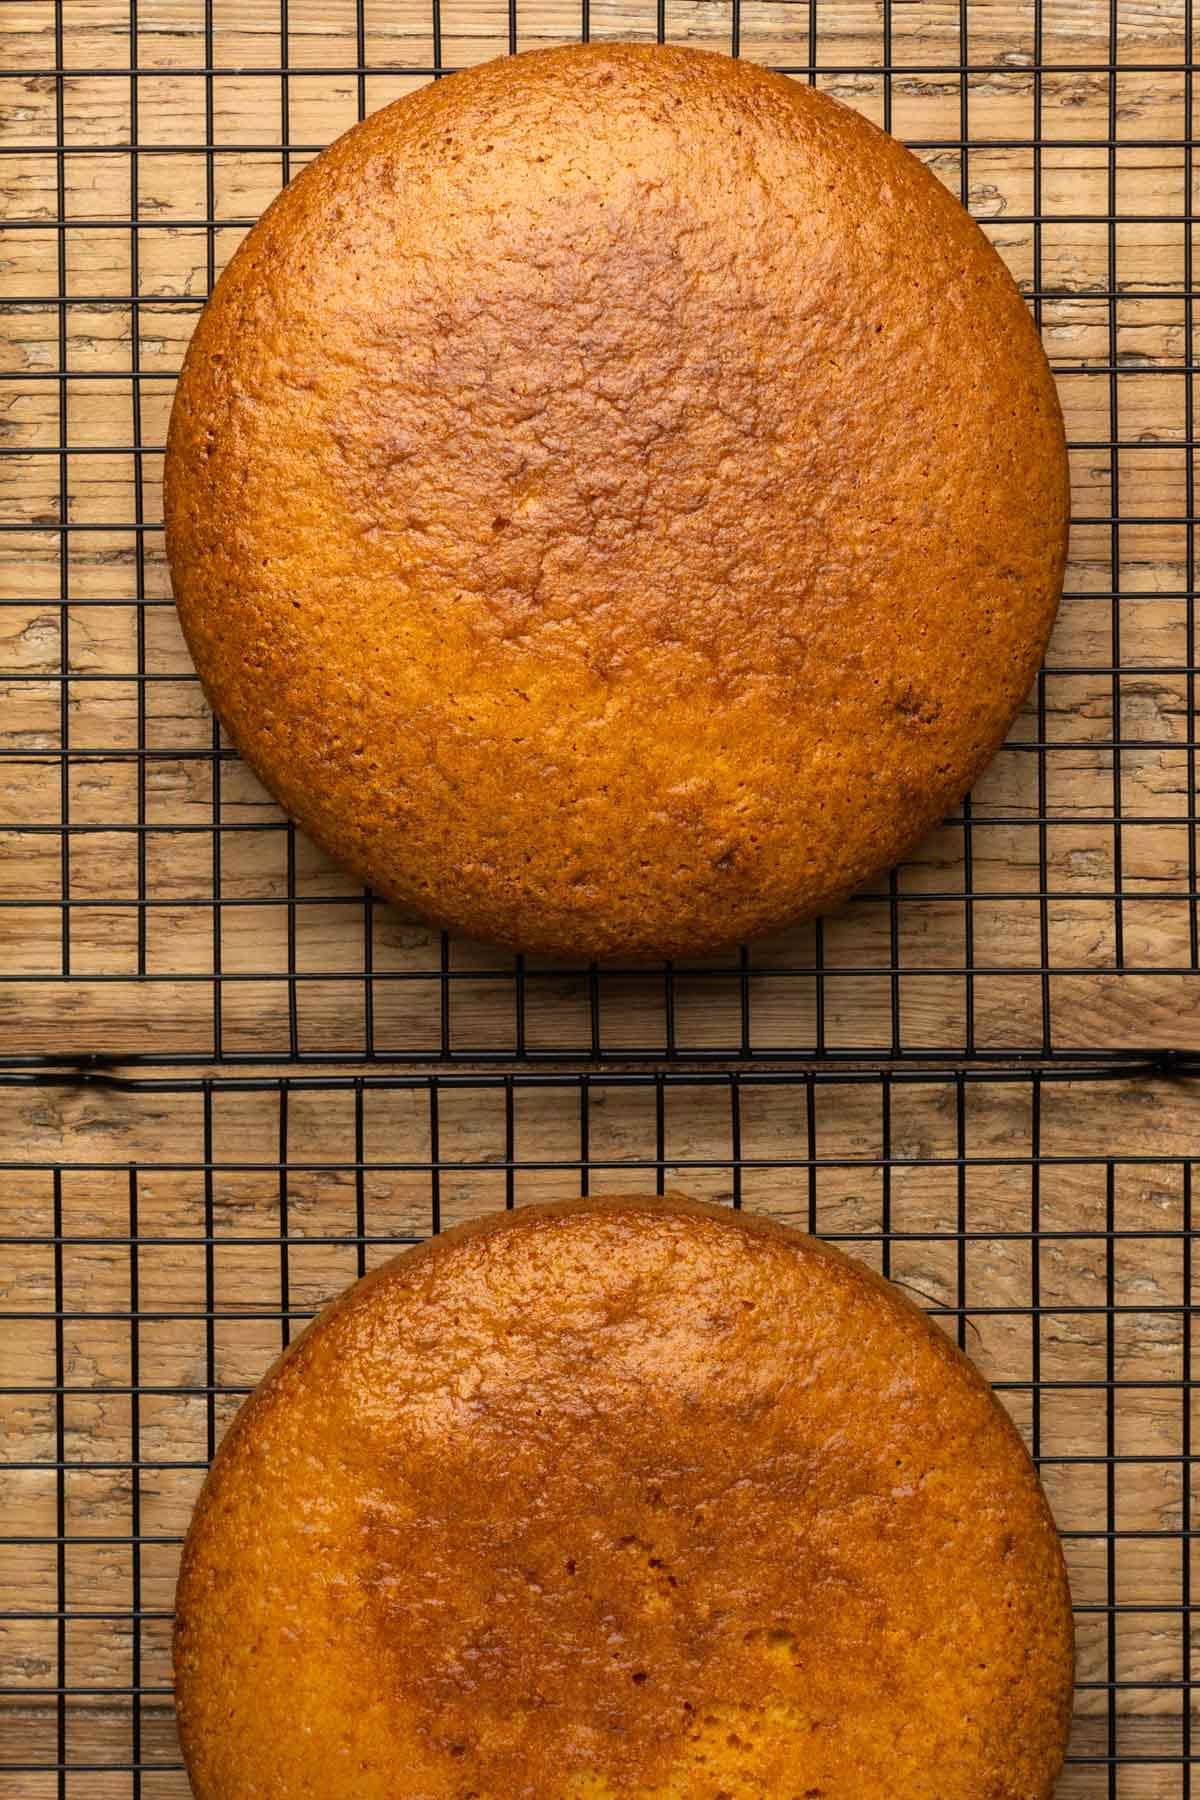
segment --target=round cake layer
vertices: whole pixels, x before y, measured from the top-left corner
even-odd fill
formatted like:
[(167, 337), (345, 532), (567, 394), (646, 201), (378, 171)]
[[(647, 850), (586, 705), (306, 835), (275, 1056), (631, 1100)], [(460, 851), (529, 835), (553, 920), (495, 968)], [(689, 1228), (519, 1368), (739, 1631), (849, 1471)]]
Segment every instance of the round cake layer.
[(430, 1241), (348, 1290), (281, 1359), (240, 1414), (210, 1473), (188, 1538), (177, 1599), (176, 1687), (182, 1743), (197, 1800), (714, 1800), (1046, 1800), (1062, 1760), (1072, 1684), (1072, 1623), (1059, 1542), (1031, 1464), (1014, 1428), (975, 1369), (899, 1291), (831, 1248), (765, 1221), (671, 1197), (522, 1208)]
[(896, 860), (956, 804), (999, 745), (1038, 667), (1062, 585), (1068, 497), (1061, 413), (1035, 328), (998, 255), (932, 173), (859, 115), (805, 86), (714, 54), (612, 43), (531, 53), (452, 76), (376, 114), (321, 155), (268, 210), (218, 284), (187, 356), (170, 429), (165, 481), (167, 544), (182, 623), (208, 694), (240, 749), (284, 805), (333, 856), (406, 910), (476, 937), (543, 954), (640, 959), (701, 953), (829, 907)]

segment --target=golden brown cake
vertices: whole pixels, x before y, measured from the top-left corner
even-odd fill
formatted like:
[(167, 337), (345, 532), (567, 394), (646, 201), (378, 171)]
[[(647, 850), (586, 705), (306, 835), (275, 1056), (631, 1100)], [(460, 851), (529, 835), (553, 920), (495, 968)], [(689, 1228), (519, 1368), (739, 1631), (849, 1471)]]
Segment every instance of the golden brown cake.
[(1072, 1619), (1058, 1538), (1031, 1464), (1014, 1428), (973, 1366), (895, 1289), (836, 1251), (777, 1225), (674, 1197), (532, 1207), (456, 1231), (402, 1256), (344, 1293), (276, 1365), (238, 1417), (207, 1479), (187, 1542), (177, 1598), (176, 1685), (182, 1743), (198, 1800), (897, 1800), (1046, 1800), (1062, 1761), (1072, 1685)]
[(409, 911), (479, 938), (551, 955), (641, 959), (702, 953), (830, 906), (899, 858), (957, 802), (998, 747), (1040, 661), (1062, 585), (1068, 498), (1062, 417), (1036, 331), (1002, 262), (948, 192), (907, 151), (852, 111), (802, 85), (711, 53), (607, 43), (519, 55), (428, 86), (345, 134), (272, 205), (220, 281), (190, 347), (172, 419), (165, 476), (167, 543), (181, 620), (208, 695), (239, 748), (288, 810), (339, 862)]

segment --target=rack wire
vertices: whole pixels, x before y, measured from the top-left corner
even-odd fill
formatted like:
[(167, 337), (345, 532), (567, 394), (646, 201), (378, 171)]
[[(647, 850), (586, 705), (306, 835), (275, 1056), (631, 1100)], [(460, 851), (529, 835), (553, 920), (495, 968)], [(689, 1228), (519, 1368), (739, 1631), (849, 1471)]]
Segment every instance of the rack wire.
[[(676, 0), (465, 6), (465, 0), (59, 0), (10, 4), (7, 126), (0, 159), (9, 205), (3, 406), (0, 620), (11, 662), (0, 729), (6, 856), (0, 920), (9, 947), (0, 985), (0, 1056), (13, 1065), (60, 1058), (66, 1017), (72, 1055), (145, 1064), (509, 1059), (1038, 1057), (1134, 1049), (1200, 1050), (1196, 771), (1194, 181), (1191, 1), (1129, 14), (1114, 0), (901, 0), (870, 12), (832, 0)], [(238, 240), (268, 199), (333, 134), (385, 100), (482, 57), (542, 42), (619, 33), (730, 48), (835, 92), (908, 140), (978, 217), (1026, 290), (1059, 378), (1072, 448), (1075, 519), (1068, 593), (1045, 667), (1007, 745), (966, 804), (901, 869), (836, 915), (698, 966), (629, 970), (547, 966), (426, 931), (341, 877), (268, 801), (207, 714), (174, 617), (162, 548), (161, 461), (172, 383), (197, 312)]]
[[(169, 1626), (178, 1548), (198, 1483), (234, 1408), (293, 1330), (336, 1290), (398, 1247), (481, 1211), (564, 1194), (672, 1187), (779, 1216), (840, 1242), (907, 1286), (993, 1378), (1040, 1464), (1071, 1562), (1080, 1651), (1075, 1731), (1058, 1800), (1189, 1800), (1194, 1771), (1192, 1252), (1200, 1055), (1195, 563), (1195, 48), (1192, 0), (1138, 9), (1113, 0), (348, 0), (5, 0), (0, 38), (0, 890), (0, 1791), (17, 1799), (184, 1800), (170, 1704)], [(690, 42), (751, 57), (835, 93), (908, 141), (974, 212), (1024, 288), (1058, 377), (1071, 442), (1074, 524), (1067, 594), (1044, 670), (1006, 746), (967, 802), (890, 878), (836, 915), (694, 967), (548, 967), (428, 930), (347, 883), (276, 810), (207, 714), (174, 618), (161, 544), (161, 458), (173, 379), (199, 309), (244, 231), (280, 186), (336, 133), (390, 99), (492, 54), (603, 35)]]
[(5, 1573), (0, 1594), (0, 1785), (6, 1793), (185, 1796), (170, 1711), (169, 1616), (179, 1544), (202, 1475), (232, 1411), (279, 1349), (329, 1294), (402, 1247), (455, 1222), (538, 1198), (676, 1188), (772, 1214), (842, 1244), (911, 1291), (985, 1370), (1025, 1434), (1055, 1508), (1070, 1565), (1079, 1647), (1076, 1722), (1061, 1796), (1188, 1796), (1194, 1763), (1192, 1715), (1193, 1388), (1190, 1331), (1195, 1129), (1163, 1133), (1168, 1084), (1136, 1065), (1123, 1070), (591, 1072), (156, 1078), (6, 1077), (0, 1108), (9, 1154), (1, 1166), (4, 1330), (28, 1347), (3, 1368), (0, 1402), (7, 1416)]

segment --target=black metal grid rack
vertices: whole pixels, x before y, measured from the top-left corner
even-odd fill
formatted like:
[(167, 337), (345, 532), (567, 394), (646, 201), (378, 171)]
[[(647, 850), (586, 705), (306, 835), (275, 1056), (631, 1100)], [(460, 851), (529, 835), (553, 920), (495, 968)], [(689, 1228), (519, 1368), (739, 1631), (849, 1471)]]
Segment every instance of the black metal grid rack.
[[(1140, 10), (1112, 0), (257, 0), (5, 0), (0, 16), (0, 664), (0, 1792), (184, 1800), (169, 1704), (168, 1630), (177, 1546), (197, 1484), (231, 1411), (300, 1319), (389, 1250), (481, 1210), (569, 1192), (670, 1185), (778, 1215), (839, 1240), (915, 1291), (996, 1382), (1038, 1458), (1068, 1547), (1080, 1635), (1078, 1719), (1060, 1800), (1183, 1800), (1192, 1793), (1192, 1246), (1200, 955), (1196, 764), (1194, 23), (1191, 0)], [(345, 882), (272, 807), (207, 716), (175, 626), (161, 548), (160, 469), (171, 382), (196, 314), (239, 238), (276, 189), (341, 128), (426, 79), (534, 43), (617, 35), (693, 42), (753, 57), (837, 93), (910, 142), (975, 213), (1024, 286), (1059, 379), (1071, 441), (1075, 521), (1068, 592), (1046, 666), (1007, 746), (961, 811), (884, 884), (834, 917), (691, 969), (548, 968), (424, 930)]]
[(1056, 1510), (1070, 1563), (1079, 1647), (1077, 1719), (1061, 1796), (1187, 1796), (1192, 1790), (1194, 1388), (1187, 1302), (1192, 1274), (1194, 1157), (1161, 1137), (1169, 1085), (1134, 1066), (1125, 1071), (790, 1071), (144, 1078), (10, 1077), (0, 1096), (10, 1146), (53, 1110), (53, 1154), (32, 1150), (2, 1162), (6, 1328), (36, 1339), (37, 1353), (5, 1368), (0, 1403), (22, 1428), (7, 1437), (7, 1561), (0, 1611), (0, 1763), (8, 1794), (185, 1796), (170, 1714), (169, 1625), (177, 1547), (202, 1473), (234, 1408), (295, 1327), (331, 1293), (400, 1247), (453, 1222), (539, 1197), (677, 1187), (774, 1214), (843, 1244), (913, 1291), (988, 1373), (1025, 1431)]
[[(1046, 1056), (1122, 1048), (1200, 1049), (1190, 978), (1200, 969), (1196, 785), (1194, 180), (1191, 0), (1142, 16), (1111, 0), (879, 0), (869, 10), (831, 0), (583, 2), (582, 15), (550, 0), (468, 8), (462, 0), (13, 0), (11, 101), (0, 169), (9, 171), (7, 429), (0, 464), (14, 496), (0, 525), (1, 591), (11, 657), (0, 756), (14, 804), (5, 811), (0, 1053), (10, 1064), (58, 1057), (69, 1014), (72, 1052), (151, 1063), (661, 1056), (767, 1058)], [(170, 390), (188, 332), (218, 272), (266, 199), (331, 135), (384, 100), (473, 60), (537, 42), (608, 33), (660, 36), (734, 49), (834, 91), (907, 138), (974, 211), (1025, 287), (1058, 374), (1072, 447), (1075, 523), (1068, 594), (1044, 671), (1008, 743), (969, 801), (905, 866), (838, 915), (693, 969), (551, 969), (422, 931), (338, 877), (268, 802), (212, 725), (175, 624), (162, 551), (160, 472)]]

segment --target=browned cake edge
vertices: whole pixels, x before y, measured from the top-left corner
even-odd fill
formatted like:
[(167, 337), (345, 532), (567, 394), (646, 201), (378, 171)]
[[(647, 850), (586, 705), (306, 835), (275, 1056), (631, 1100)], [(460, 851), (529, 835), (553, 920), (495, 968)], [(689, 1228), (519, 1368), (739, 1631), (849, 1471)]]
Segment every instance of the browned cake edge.
[[(406, 1285), (430, 1259), (438, 1259), (467, 1242), (510, 1232), (543, 1235), (580, 1216), (620, 1219), (635, 1216), (684, 1219), (773, 1243), (800, 1258), (813, 1258), (834, 1266), (845, 1280), (875, 1293), (926, 1337), (946, 1363), (989, 1403), (997, 1429), (1016, 1448), (1029, 1473), (1035, 1508), (1039, 1507), (1057, 1546), (1062, 1603), (1058, 1614), (1067, 1667), (1074, 1664), (1074, 1623), (1062, 1549), (1046, 1498), (1020, 1433), (979, 1369), (902, 1289), (832, 1244), (769, 1218), (690, 1198), (675, 1189), (658, 1196), (620, 1195), (537, 1203), (470, 1221), (406, 1249), (354, 1283), (328, 1303), (278, 1357), (243, 1404), (217, 1452), (198, 1499), (181, 1560), (173, 1650), (176, 1683), (183, 1679), (180, 1621), (185, 1615), (193, 1548), (219, 1484), (222, 1468), (261, 1410), (270, 1406), (280, 1375), (303, 1354), (305, 1344), (341, 1316), (366, 1306), (381, 1285)], [(1073, 1688), (1068, 1685), (1050, 1708), (1051, 1722), (1045, 1747), (1048, 1772), (1046, 1787), (1028, 1800), (1050, 1800), (1065, 1758), (1071, 1722)], [(181, 1721), (181, 1740), (186, 1756), (189, 1748), (186, 1726)]]
[[(974, 756), (960, 766), (957, 778), (923, 805), (913, 804), (906, 822), (895, 821), (871, 869), (861, 869), (842, 885), (799, 900), (788, 915), (730, 923), (715, 909), (690, 921), (683, 939), (671, 942), (662, 930), (638, 940), (626, 921), (613, 936), (622, 940), (614, 945), (564, 941), (559, 927), (549, 926), (542, 937), (527, 928), (507, 933), (495, 920), (454, 919), (423, 908), (409, 893), (401, 898), (405, 913), (436, 927), (457, 929), (518, 952), (641, 963), (724, 951), (745, 936), (782, 928), (838, 906), (900, 861), (968, 792), (999, 750), (1012, 720), (1004, 718), (980, 736)], [(1058, 416), (1060, 449), (1057, 468), (1039, 468), (1038, 476), (1063, 524), (1057, 571), (1043, 611), (1039, 635), (1021, 647), (1021, 686), (1026, 691), (1043, 657), (1056, 616), (1066, 564), (1069, 473), (1061, 410), (1040, 339), (1029, 321), (1030, 372), (1037, 375), (1042, 401)], [(190, 459), (195, 474), (195, 446), (185, 445), (179, 407), (173, 411), (164, 470), (167, 550), (179, 587), (179, 616), (189, 647), (195, 651), (189, 621), (191, 604), (184, 591), (188, 552), (182, 500)], [(308, 816), (294, 794), (284, 802), (319, 846), (336, 862), (370, 883), (372, 878), (353, 846), (354, 834)], [(278, 795), (281, 780), (268, 743), (222, 719), (240, 754), (269, 789)], [(180, 387), (204, 395), (208, 378), (195, 337), (185, 360)], [(337, 147), (335, 143), (268, 207), (251, 237), (284, 205), (292, 206), (312, 171)], [(234, 292), (228, 278), (249, 252), (246, 239), (218, 284), (208, 305), (220, 313), (224, 295)], [(824, 95), (829, 105), (851, 113), (857, 123), (907, 156), (905, 148), (859, 114)], [(979, 258), (1002, 269), (1002, 258), (973, 220)], [(719, 65), (730, 60), (713, 51), (671, 49), (671, 54)], [(617, 42), (603, 47), (616, 56), (628, 51), (631, 60), (648, 52), (648, 46)], [(213, 710), (221, 714), (215, 687), (201, 664), (201, 684)], [(515, 61), (555, 58), (579, 47), (531, 52)], [(756, 68), (763, 81), (791, 87), (787, 79)], [(383, 111), (402, 109), (418, 96), (408, 96)], [(385, 899), (398, 899), (385, 883), (379, 888)], [(453, 77), (440, 90), (448, 95), (455, 86)]]

